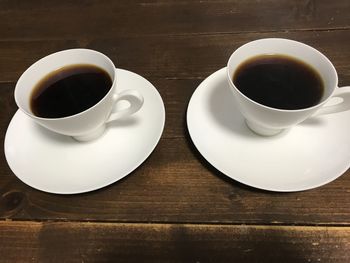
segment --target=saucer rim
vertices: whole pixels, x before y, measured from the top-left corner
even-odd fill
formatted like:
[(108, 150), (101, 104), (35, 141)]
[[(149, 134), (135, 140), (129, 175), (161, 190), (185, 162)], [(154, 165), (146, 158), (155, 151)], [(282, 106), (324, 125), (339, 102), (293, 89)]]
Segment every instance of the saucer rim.
[(142, 78), (142, 80), (146, 82), (152, 87), (152, 91), (159, 101), (159, 107), (158, 111), (161, 111), (161, 115), (159, 131), (154, 138), (153, 144), (150, 144), (149, 150), (145, 152), (144, 156), (137, 163), (136, 161), (134, 165), (130, 165), (127, 173), (116, 176), (116, 179), (110, 181), (103, 184), (87, 187), (82, 190), (72, 191), (56, 191), (46, 190), (39, 187), (23, 180), (22, 176), (17, 175), (15, 172), (14, 164), (9, 161), (8, 153), (7, 152), (9, 136), (8, 134), (15, 118), (19, 118), (18, 115), (23, 115), (23, 117), (30, 119), (28, 116), (19, 109), (18, 109), (12, 117), (7, 127), (4, 139), (4, 153), (6, 161), (11, 171), (15, 177), (25, 184), (33, 188), (42, 192), (53, 194), (68, 195), (73, 195), (86, 193), (99, 190), (111, 185), (119, 181), (129, 175), (140, 166), (148, 159), (155, 149), (159, 143), (164, 131), (165, 123), (166, 119), (166, 115), (164, 102), (159, 92), (155, 86), (149, 81), (144, 77), (134, 72), (124, 69), (119, 68), (115, 68), (116, 71), (124, 72), (126, 74), (134, 75), (134, 76)]
[(297, 192), (309, 190), (314, 189), (327, 184), (335, 180), (344, 174), (350, 167), (350, 162), (347, 163), (349, 164), (342, 169), (338, 168), (335, 172), (334, 175), (329, 177), (321, 183), (314, 184), (309, 186), (294, 188), (272, 187), (262, 187), (261, 185), (245, 181), (239, 176), (230, 175), (226, 168), (220, 167), (221, 165), (217, 163), (217, 160), (211, 160), (211, 158), (201, 147), (200, 143), (196, 139), (194, 135), (194, 127), (190, 124), (190, 120), (191, 108), (193, 107), (194, 99), (200, 91), (202, 89), (206, 87), (206, 82), (207, 82), (214, 78), (218, 78), (218, 75), (222, 74), (224, 78), (226, 75), (225, 73), (227, 68), (224, 67), (212, 73), (208, 76), (197, 86), (190, 99), (188, 105), (186, 113), (186, 122), (188, 131), (192, 142), (201, 156), (203, 158), (214, 168), (218, 171), (232, 180), (240, 183), (247, 186), (266, 191), (275, 192), (286, 192), (284, 193), (293, 192)]

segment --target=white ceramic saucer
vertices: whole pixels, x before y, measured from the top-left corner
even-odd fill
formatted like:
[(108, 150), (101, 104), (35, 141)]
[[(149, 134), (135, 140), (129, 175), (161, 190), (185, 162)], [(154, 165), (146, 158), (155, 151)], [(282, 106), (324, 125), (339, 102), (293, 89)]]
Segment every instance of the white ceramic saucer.
[(32, 187), (46, 192), (62, 194), (73, 194), (86, 192), (98, 189), (113, 183), (127, 175), (139, 166), (151, 153), (160, 139), (164, 127), (165, 113), (163, 102), (158, 92), (152, 84), (142, 77), (129, 71), (117, 69), (118, 85), (118, 90), (129, 89), (137, 89), (144, 97), (144, 105), (140, 110), (129, 118), (110, 123), (102, 137), (90, 142), (80, 143), (69, 137), (56, 134), (45, 129), (35, 123), (20, 111), (17, 111), (10, 123), (5, 138), (5, 155), (10, 168), (20, 180)]
[(190, 135), (195, 145), (204, 158), (217, 169), (231, 178), (249, 186), (272, 191), (299, 191), (314, 188), (330, 182), (344, 173), (350, 167), (350, 111), (334, 114), (311, 118), (295, 127), (276, 136), (268, 137), (259, 136), (250, 131), (247, 127), (242, 116), (237, 109), (227, 83), (225, 67), (210, 76), (201, 83), (192, 96), (187, 110), (187, 123)]

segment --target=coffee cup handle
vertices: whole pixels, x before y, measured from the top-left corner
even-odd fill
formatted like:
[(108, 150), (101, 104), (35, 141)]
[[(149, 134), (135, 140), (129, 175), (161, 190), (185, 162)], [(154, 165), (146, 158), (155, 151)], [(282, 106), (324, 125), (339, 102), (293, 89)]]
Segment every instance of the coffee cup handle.
[(120, 101), (124, 100), (129, 102), (129, 106), (127, 108), (120, 110), (116, 111), (112, 111), (112, 112), (106, 122), (106, 123), (122, 118), (129, 116), (133, 114), (139, 110), (142, 107), (144, 100), (143, 96), (137, 91), (135, 90), (126, 90), (114, 95), (113, 94), (114, 105)]
[[(336, 89), (333, 95), (327, 103), (316, 112), (315, 116), (328, 114), (350, 110), (350, 86), (346, 86), (348, 87), (344, 87), (338, 88)], [(336, 103), (332, 103), (333, 100), (333, 102), (337, 99)]]

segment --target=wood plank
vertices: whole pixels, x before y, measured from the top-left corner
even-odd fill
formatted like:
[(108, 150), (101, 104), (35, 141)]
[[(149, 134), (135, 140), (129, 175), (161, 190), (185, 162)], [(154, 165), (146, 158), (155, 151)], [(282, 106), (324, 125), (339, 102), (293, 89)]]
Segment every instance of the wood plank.
[[(167, 114), (167, 120), (163, 138), (153, 154), (142, 166), (122, 181), (100, 191), (77, 196), (58, 196), (42, 193), (27, 187), (14, 177), (7, 165), (3, 153), (0, 158), (0, 217), (22, 219), (96, 220), (145, 222), (149, 221), (162, 222), (218, 222), (260, 224), (349, 224), (350, 190), (349, 171), (339, 179), (329, 185), (307, 192), (287, 194), (275, 194), (252, 189), (227, 178), (209, 165), (198, 153), (189, 140), (185, 124), (185, 114), (188, 101), (201, 79), (173, 79), (150, 77), (160, 92), (165, 102)], [(350, 81), (350, 71), (347, 59), (349, 50), (340, 44), (340, 49), (330, 40), (332, 36), (339, 40), (345, 36), (334, 31), (320, 34), (324, 44), (324, 48), (333, 54), (344, 80)], [(13, 98), (14, 83), (1, 83), (0, 88), (0, 105), (5, 108), (0, 113), (1, 142), (3, 142), (6, 128), (16, 108)], [(35, 43), (36, 48), (44, 42)], [(341, 49), (345, 55), (341, 56)], [(204, 69), (201, 74), (209, 69)], [(317, 39), (309, 36), (309, 39)]]
[(172, 79), (203, 79), (215, 71), (226, 66), (230, 54), (242, 44), (259, 38), (278, 37), (294, 39), (315, 47), (325, 54), (334, 64), (338, 71), (341, 85), (345, 83), (350, 83), (350, 66), (349, 62), (350, 54), (348, 46), (350, 39), (350, 30), (338, 30), (334, 31), (280, 32), (213, 35), (185, 35), (164, 37), (160, 36), (128, 37), (114, 36), (106, 39), (76, 40), (56, 40), (0, 41), (0, 82), (15, 82), (26, 68), (45, 55), (64, 49), (78, 47), (96, 49), (108, 55), (118, 67), (130, 70), (142, 75), (152, 80), (161, 78)]
[[(346, 31), (287, 33), (278, 33), (274, 35), (264, 34), (249, 34), (206, 36), (195, 37), (191, 36), (177, 36), (165, 39), (155, 39), (146, 37), (143, 39), (144, 49), (137, 49), (138, 41), (133, 38), (121, 38), (118, 45), (113, 47), (113, 39), (97, 40), (87, 43), (84, 47), (100, 50), (110, 56), (113, 60), (118, 62), (119, 67), (131, 70), (144, 76), (152, 82), (160, 93), (164, 100), (168, 119), (164, 133), (164, 137), (178, 137), (184, 135), (185, 125), (185, 114), (188, 103), (192, 94), (202, 80), (218, 69), (224, 67), (231, 52), (243, 43), (257, 38), (273, 36), (290, 38), (300, 40), (317, 48), (329, 57), (334, 64), (338, 71), (340, 86), (350, 84), (350, 66), (348, 62), (350, 57), (350, 50), (347, 45), (350, 40), (350, 30)], [(7, 104), (11, 102), (13, 108), (6, 111), (0, 112), (4, 130), (6, 129), (9, 119), (13, 115), (15, 108), (13, 101), (13, 93), (14, 83), (23, 71), (33, 62), (46, 54), (74, 46), (78, 42), (67, 40), (63, 41), (28, 41), (0, 42), (0, 71), (1, 81), (8, 84), (0, 86), (0, 98)]]
[(304, 262), (314, 262), (341, 263), (350, 261), (350, 228), (334, 227), (287, 227), (253, 226), (208, 225), (158, 224), (117, 224), (95, 223), (74, 223), (70, 222), (60, 223), (8, 222), (0, 222), (0, 244), (1, 262), (143, 262), (260, 262), (283, 262), (287, 263)]
[(255, 32), (289, 30), (306, 30), (350, 28), (350, 6), (347, 0), (332, 1), (330, 5), (328, 0), (308, 1), (273, 0), (259, 1), (254, 0), (198, 1), (111, 1), (103, 1), (102, 5), (99, 0), (71, 1), (45, 1), (39, 0), (27, 2), (6, 0), (0, 2), (0, 14), (1, 18), (0, 29), (2, 39), (64, 39), (69, 38), (73, 39), (80, 38), (119, 36), (161, 35), (217, 33)]
[(78, 46), (98, 49), (106, 53), (123, 68), (129, 69), (145, 76), (153, 82), (160, 92), (166, 104), (167, 118), (163, 139), (149, 159), (130, 176), (115, 184), (100, 191), (76, 196), (57, 196), (39, 192), (26, 186), (13, 176), (7, 165), (2, 153), (0, 157), (0, 218), (100, 221), (141, 222), (186, 222), (209, 223), (216, 222), (262, 224), (326, 224), (349, 225), (350, 184), (349, 171), (339, 179), (329, 185), (307, 192), (287, 194), (276, 194), (255, 190), (228, 179), (205, 162), (192, 145), (186, 132), (185, 121), (185, 111), (191, 95), (201, 80), (219, 68), (224, 66), (230, 53), (241, 44), (257, 38), (275, 36), (296, 39), (312, 45), (324, 52), (334, 63), (339, 72), (341, 86), (350, 82), (349, 47), (350, 30), (331, 31), (287, 32), (237, 34), (198, 35), (148, 36), (137, 37), (129, 36), (100, 39), (56, 40), (0, 41), (0, 74), (1, 78), (0, 93), (1, 106), (6, 110), (0, 111), (1, 143), (3, 140), (6, 128), (16, 108), (13, 99), (13, 91), (14, 83), (24, 69), (44, 55), (61, 49)]
[(24, 220), (64, 220), (131, 222), (168, 222), (223, 223), (248, 224), (313, 225), (350, 225), (350, 170), (337, 180), (322, 187), (312, 190), (294, 193), (274, 193), (253, 189), (228, 178), (219, 172), (206, 162), (194, 148), (188, 138), (162, 139), (153, 154), (138, 169), (122, 180), (108, 187), (86, 194), (65, 196), (49, 194), (38, 191), (24, 185), (8, 169), (1, 154), (0, 195), (0, 218), (8, 218)]

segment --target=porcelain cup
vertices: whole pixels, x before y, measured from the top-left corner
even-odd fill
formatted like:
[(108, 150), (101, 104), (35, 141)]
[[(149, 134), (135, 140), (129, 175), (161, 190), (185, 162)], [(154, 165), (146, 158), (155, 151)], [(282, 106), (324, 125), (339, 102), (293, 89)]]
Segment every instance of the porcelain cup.
[[(287, 39), (273, 38), (267, 38), (253, 41), (243, 45), (233, 52), (228, 61), (227, 68), (227, 77), (230, 89), (238, 106), (238, 108), (244, 117), (249, 128), (259, 135), (268, 136), (274, 135), (280, 133), (283, 129), (288, 129), (310, 117), (317, 115), (334, 113), (350, 109), (350, 87), (346, 87), (338, 88), (338, 76), (335, 68), (327, 57), (314, 48), (303, 43)], [(254, 101), (242, 93), (233, 82), (233, 75), (240, 64), (253, 57), (260, 55), (266, 55), (269, 54), (279, 54), (293, 57), (303, 61), (313, 67), (320, 75), (323, 81), (324, 87), (324, 94), (321, 100), (317, 105), (306, 108), (294, 110), (286, 110), (269, 107)]]
[[(106, 127), (106, 123), (122, 118), (127, 117), (136, 112), (143, 106), (143, 97), (137, 90), (125, 90), (118, 93), (118, 79), (115, 67), (112, 61), (105, 55), (99, 52), (88, 49), (68, 49), (47, 56), (39, 60), (32, 65), (22, 74), (17, 83), (15, 89), (15, 100), (18, 107), (34, 121), (40, 125), (54, 132), (72, 137), (79, 141), (87, 141), (95, 139), (102, 135)], [(94, 65), (103, 69), (110, 75), (112, 82), (110, 89), (104, 97), (94, 105), (86, 110), (70, 116), (59, 118), (44, 118), (34, 115), (30, 107), (30, 99), (33, 89), (39, 81), (52, 72), (63, 67), (76, 64), (89, 64)], [(129, 106), (117, 111), (113, 107), (120, 101), (127, 101)]]

